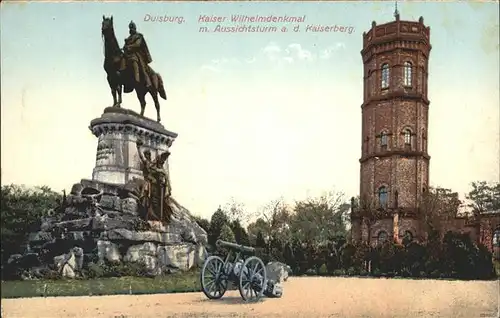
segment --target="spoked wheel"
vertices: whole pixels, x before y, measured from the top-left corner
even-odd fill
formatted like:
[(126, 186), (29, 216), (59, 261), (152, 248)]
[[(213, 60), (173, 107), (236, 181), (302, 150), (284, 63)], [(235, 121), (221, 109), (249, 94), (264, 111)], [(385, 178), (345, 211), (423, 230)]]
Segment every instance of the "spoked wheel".
[(219, 299), (223, 296), (227, 289), (228, 285), (227, 275), (224, 272), (224, 261), (220, 257), (216, 256), (211, 256), (206, 259), (201, 272), (201, 276), (200, 280), (203, 293), (210, 299)]
[(242, 298), (246, 301), (255, 301), (259, 300), (262, 296), (265, 289), (266, 279), (266, 269), (264, 264), (260, 258), (253, 256), (247, 259), (244, 263), (240, 271), (239, 291)]

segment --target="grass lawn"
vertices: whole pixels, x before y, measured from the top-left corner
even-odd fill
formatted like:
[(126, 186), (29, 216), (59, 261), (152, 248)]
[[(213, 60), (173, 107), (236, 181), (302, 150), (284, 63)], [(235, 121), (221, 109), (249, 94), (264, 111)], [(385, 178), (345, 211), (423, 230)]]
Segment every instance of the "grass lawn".
[[(1, 298), (7, 298), (52, 297), (61, 296), (89, 296), (129, 294), (153, 294), (168, 293), (191, 292), (197, 292), (201, 291), (199, 270), (188, 271), (154, 278), (138, 277), (102, 278), (97, 279), (49, 280), (11, 281), (1, 281)], [(494, 264), (498, 277), (500, 277), (500, 262), (495, 260)], [(237, 289), (233, 284), (229, 284), (228, 289)]]
[(148, 294), (165, 293), (188, 292), (196, 292), (201, 290), (199, 279), (199, 271), (189, 271), (191, 272), (179, 273), (155, 278), (137, 277), (104, 278), (87, 280), (73, 279), (75, 280), (43, 280), (21, 281), (1, 281), (1, 298), (8, 298), (33, 297), (76, 296), (103, 295), (130, 294)]

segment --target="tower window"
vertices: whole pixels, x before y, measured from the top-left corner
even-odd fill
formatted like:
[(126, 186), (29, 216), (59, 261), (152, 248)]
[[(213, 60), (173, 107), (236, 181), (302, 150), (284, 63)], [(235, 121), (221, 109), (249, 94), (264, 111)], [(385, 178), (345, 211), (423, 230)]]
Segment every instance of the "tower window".
[(404, 139), (405, 145), (411, 145), (411, 131), (408, 129), (407, 128), (404, 132)]
[(405, 62), (404, 65), (404, 85), (407, 86), (412, 86), (412, 64), (409, 62)]
[(388, 64), (383, 64), (382, 67), (382, 73), (381, 88), (384, 89), (389, 87), (389, 79), (390, 75), (389, 66)]
[(381, 135), (381, 145), (382, 147), (386, 147), (387, 146), (388, 138), (387, 134), (386, 132), (382, 132)]
[(387, 206), (387, 198), (388, 200), (387, 188), (384, 186), (383, 186), (379, 188), (378, 193), (379, 201), (381, 209), (382, 208), (386, 208)]
[(377, 240), (379, 244), (384, 244), (388, 239), (388, 235), (386, 231), (380, 231), (378, 234)]

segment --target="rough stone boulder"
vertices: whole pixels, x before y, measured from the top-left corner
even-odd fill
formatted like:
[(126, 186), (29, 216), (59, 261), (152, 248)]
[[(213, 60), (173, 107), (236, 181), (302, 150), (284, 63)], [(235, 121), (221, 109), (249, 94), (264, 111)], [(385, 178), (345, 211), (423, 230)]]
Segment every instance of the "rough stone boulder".
[(291, 269), (290, 266), (280, 262), (269, 262), (266, 266), (267, 279), (272, 280), (277, 283), (281, 283), (286, 281), (291, 273)]

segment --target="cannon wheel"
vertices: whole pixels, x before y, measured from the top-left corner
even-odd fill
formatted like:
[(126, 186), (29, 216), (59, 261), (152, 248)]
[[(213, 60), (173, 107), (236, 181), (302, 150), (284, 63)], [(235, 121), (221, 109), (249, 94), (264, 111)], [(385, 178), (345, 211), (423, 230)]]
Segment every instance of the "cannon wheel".
[(216, 256), (211, 256), (206, 259), (201, 272), (201, 276), (200, 280), (203, 293), (210, 299), (219, 299), (223, 296), (226, 291), (228, 286), (228, 282), (227, 277), (224, 272), (224, 261), (220, 257)]
[(244, 263), (240, 271), (239, 287), (239, 291), (241, 296), (243, 300), (248, 301), (256, 301), (261, 298), (266, 287), (266, 269), (264, 264), (260, 258), (253, 256), (247, 259)]

